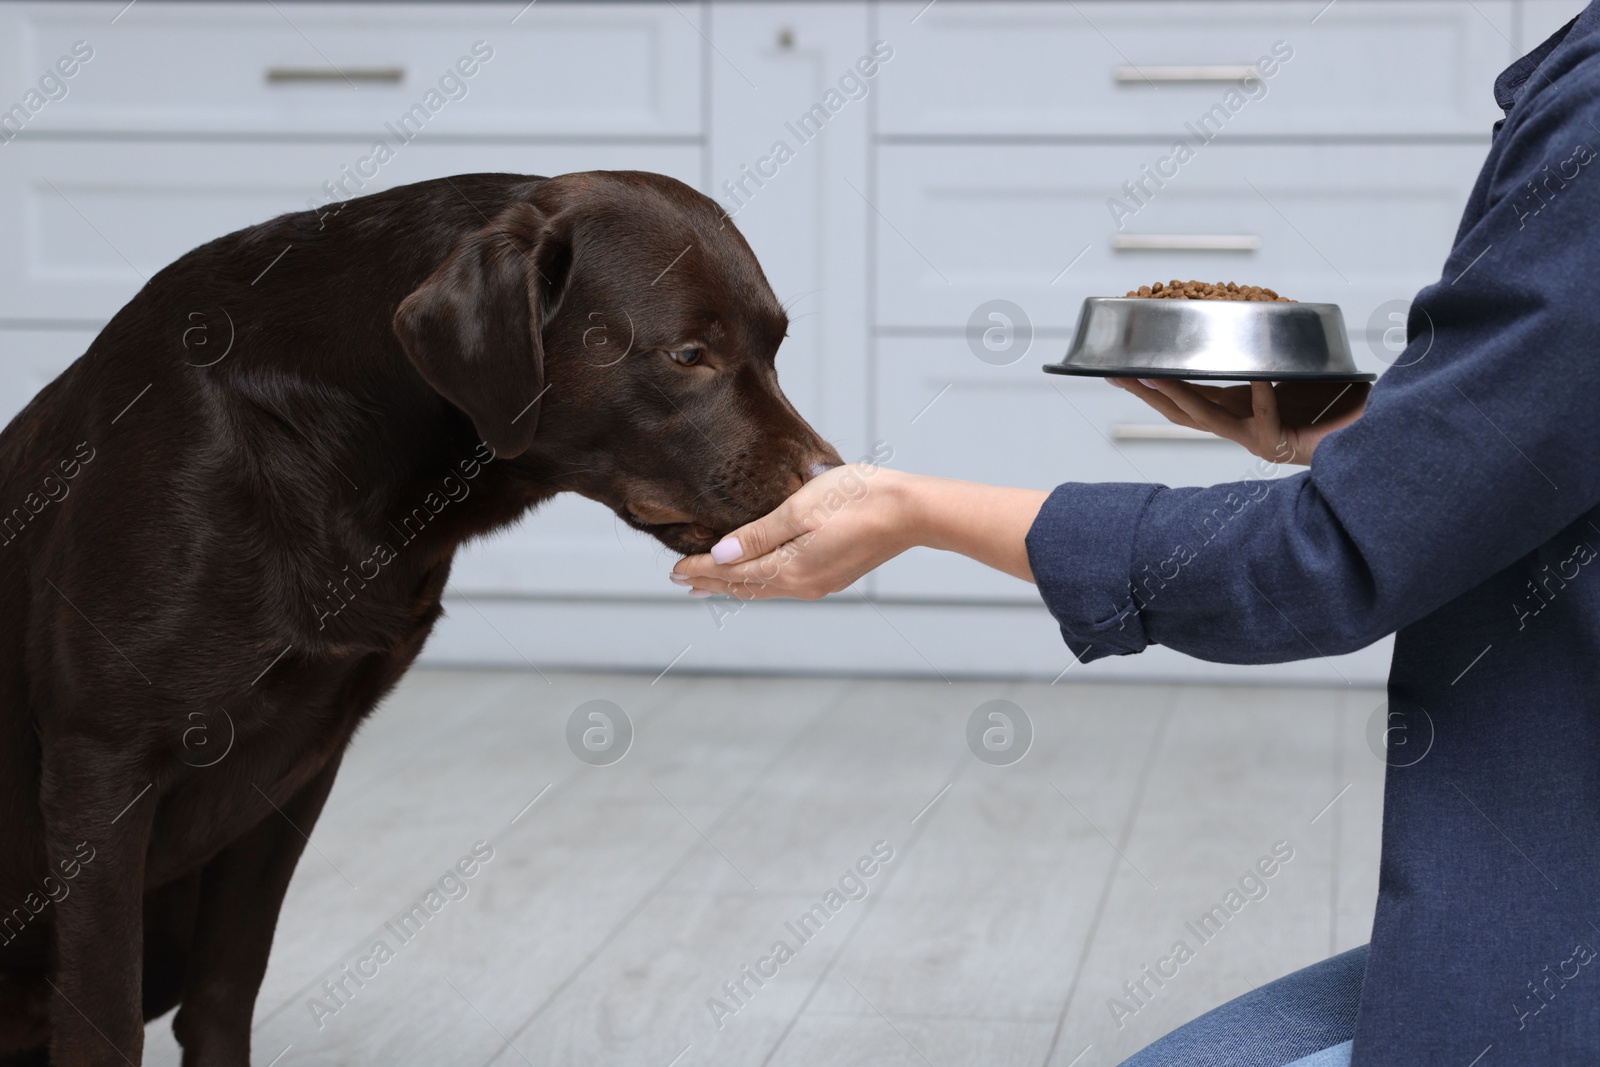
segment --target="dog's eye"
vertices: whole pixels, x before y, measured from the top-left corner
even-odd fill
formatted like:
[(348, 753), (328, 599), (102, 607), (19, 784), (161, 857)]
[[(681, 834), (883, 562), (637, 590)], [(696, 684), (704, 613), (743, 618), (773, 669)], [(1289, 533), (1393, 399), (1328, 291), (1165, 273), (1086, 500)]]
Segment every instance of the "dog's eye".
[(702, 360), (704, 353), (704, 349), (697, 347), (690, 347), (685, 349), (673, 350), (668, 353), (673, 361), (684, 366), (693, 366)]

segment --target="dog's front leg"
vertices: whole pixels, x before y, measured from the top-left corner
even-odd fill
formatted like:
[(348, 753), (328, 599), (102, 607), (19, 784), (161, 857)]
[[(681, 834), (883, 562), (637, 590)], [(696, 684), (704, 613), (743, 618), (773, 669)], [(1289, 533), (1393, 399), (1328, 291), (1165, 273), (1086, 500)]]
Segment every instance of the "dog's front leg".
[(174, 1034), (184, 1049), (183, 1067), (248, 1067), (250, 1060), (250, 1031), (256, 997), (265, 972), (282, 901), (302, 851), (327, 798), (342, 758), (338, 753), (309, 781), (276, 811), (263, 802), (268, 814), (252, 830), (223, 849), (203, 868), (200, 900), (181, 1004), (173, 1023)]
[(41, 783), (41, 806), (52, 886), (56, 956), (53, 977), (51, 1063), (57, 1067), (120, 1067), (141, 1062), (144, 1033), (141, 997), (144, 869), (158, 793), (150, 779), (131, 766), (125, 748), (69, 737), (45, 739)]

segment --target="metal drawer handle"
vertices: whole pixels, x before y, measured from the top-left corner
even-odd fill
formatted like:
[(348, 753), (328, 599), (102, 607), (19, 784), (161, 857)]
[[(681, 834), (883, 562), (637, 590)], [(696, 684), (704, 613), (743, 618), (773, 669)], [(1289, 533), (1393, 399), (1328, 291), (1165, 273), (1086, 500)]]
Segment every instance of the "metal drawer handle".
[(1155, 235), (1119, 235), (1112, 236), (1112, 249), (1118, 251), (1196, 251), (1253, 252), (1260, 249), (1262, 240), (1257, 236), (1248, 234), (1220, 235), (1191, 234)]
[(377, 84), (398, 84), (404, 81), (406, 70), (402, 67), (341, 68), (330, 67), (316, 68), (288, 67), (268, 67), (265, 73), (266, 81), (270, 84), (347, 82)]
[(1260, 77), (1260, 72), (1254, 65), (1224, 65), (1118, 66), (1113, 69), (1113, 80), (1119, 84), (1169, 83), (1200, 83), (1237, 82), (1249, 77)]
[(1167, 423), (1133, 424), (1114, 424), (1111, 429), (1111, 436), (1115, 441), (1166, 442), (1180, 441), (1187, 442), (1221, 442), (1225, 439), (1209, 432)]

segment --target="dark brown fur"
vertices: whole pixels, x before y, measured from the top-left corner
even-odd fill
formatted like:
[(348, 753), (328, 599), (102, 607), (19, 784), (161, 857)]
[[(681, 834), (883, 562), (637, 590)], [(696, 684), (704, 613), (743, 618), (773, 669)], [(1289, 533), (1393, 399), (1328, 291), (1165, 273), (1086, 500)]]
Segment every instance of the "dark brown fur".
[[(672, 179), (631, 171), (553, 177), (482, 174), (430, 181), (351, 201), (335, 212), (289, 214), (201, 246), (154, 276), (77, 361), (0, 433), (0, 1064), (113, 1065), (140, 1061), (144, 1021), (181, 1003), (174, 1025), (188, 1065), (248, 1064), (250, 1020), (284, 892), (355, 727), (409, 667), (435, 623), (453, 554), (463, 541), (505, 525), (560, 491), (593, 497), (679, 552), (697, 551), (779, 503), (818, 466), (840, 462), (781, 395), (773, 363), (787, 320), (747, 245), (711, 201)], [(701, 344), (700, 363), (684, 367), (666, 353)]]

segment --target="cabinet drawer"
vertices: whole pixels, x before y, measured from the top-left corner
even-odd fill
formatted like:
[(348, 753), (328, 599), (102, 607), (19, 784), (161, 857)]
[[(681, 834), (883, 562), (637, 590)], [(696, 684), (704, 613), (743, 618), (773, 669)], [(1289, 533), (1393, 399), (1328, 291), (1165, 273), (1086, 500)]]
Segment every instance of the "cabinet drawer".
[[(1424, 0), (1308, 0), (1304, 2), (1163, 2), (998, 3), (945, 0), (924, 10), (925, 0), (884, 4), (877, 32), (896, 48), (882, 72), (880, 133), (903, 135), (1180, 135), (1185, 123), (1222, 106), (1214, 121), (1225, 134), (1485, 133), (1499, 115), (1490, 92), (1494, 77), (1510, 62), (1514, 7), (1508, 2)], [(1250, 94), (1228, 98), (1246, 68), (1274, 50), (1291, 54), (1270, 78), (1250, 83)]]
[(678, 557), (649, 536), (626, 526), (605, 506), (572, 493), (564, 493), (538, 508), (508, 530), (464, 546), (452, 566), (451, 590), (471, 596), (549, 596), (584, 600), (599, 597), (649, 598), (681, 601), (686, 595), (682, 587), (669, 582), (668, 574)]
[[(1260, 463), (1238, 446), (1218, 438), (1158, 439), (1173, 428), (1142, 402), (1099, 380), (1063, 378), (1041, 372), (1036, 350), (1009, 366), (993, 366), (976, 358), (961, 338), (886, 338), (877, 344), (874, 436), (894, 447), (894, 467), (993, 484), (1046, 489), (1067, 481), (1152, 482), (1167, 485), (1206, 485), (1260, 476)], [(890, 562), (877, 572), (876, 593), (888, 597), (920, 599), (987, 599), (1033, 603), (1038, 597), (1033, 588), (960, 556), (919, 549)], [(1274, 473), (1283, 477), (1303, 468), (1283, 466)]]
[[(877, 322), (880, 326), (963, 328), (977, 305), (998, 297), (1018, 303), (1037, 327), (1071, 328), (1084, 297), (1114, 295), (1159, 280), (1198, 278), (1265, 285), (1298, 300), (1340, 303), (1351, 333), (1360, 332), (1378, 305), (1411, 296), (1437, 278), (1486, 150), (1483, 146), (1393, 145), (1287, 146), (1205, 145), (1133, 213), (1113, 220), (1108, 200), (1132, 204), (1121, 186), (1167, 154), (1146, 146), (891, 146), (880, 149)], [(1188, 250), (1178, 247), (1187, 242), (1222, 244), (1227, 237), (1246, 251)]]
[[(21, 140), (0, 148), (5, 164), (0, 170), (0, 317), (104, 322), (138, 290), (144, 278), (196, 246), (235, 229), (323, 201), (321, 184), (370, 151), (362, 140), (312, 144), (234, 144), (223, 147), (193, 143), (87, 143)], [(634, 168), (660, 171), (694, 184), (699, 180), (700, 150), (691, 145), (453, 145), (416, 143), (403, 149), (367, 183), (366, 192), (442, 175), (486, 171), (551, 174), (590, 169)]]
[(699, 135), (700, 17), (695, 5), (618, 4), (590, 5), (507, 5), (177, 3), (141, 0), (108, 25), (124, 2), (0, 4), (0, 73), (6, 86), (30, 86), (80, 39), (92, 46), (94, 56), (66, 83), (67, 95), (40, 108), (26, 125), (49, 131), (104, 132), (343, 134), (401, 142), (399, 134), (616, 136)]

